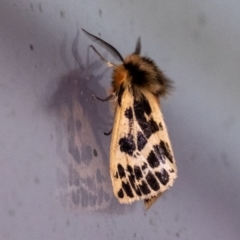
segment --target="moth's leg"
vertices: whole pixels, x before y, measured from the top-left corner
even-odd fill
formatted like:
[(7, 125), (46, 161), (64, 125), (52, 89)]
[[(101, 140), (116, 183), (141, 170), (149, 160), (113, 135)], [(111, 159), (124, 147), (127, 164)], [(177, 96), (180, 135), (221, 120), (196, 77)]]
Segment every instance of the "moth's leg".
[[(108, 98), (102, 99), (94, 95), (92, 95), (93, 97), (100, 101), (104, 102), (112, 99), (110, 98), (113, 98), (114, 94), (112, 94), (107, 97)], [(104, 132), (104, 135), (108, 135), (107, 136), (111, 134), (112, 132), (112, 127), (111, 130), (108, 132)]]
[(114, 94), (110, 94), (110, 95), (103, 99), (96, 96), (97, 95), (93, 95), (91, 96), (98, 100), (104, 102), (111, 100), (113, 98)]
[(116, 65), (106, 60), (96, 49), (93, 45), (90, 45), (90, 46), (101, 59), (102, 60), (106, 62), (109, 68), (110, 67), (116, 67)]
[(112, 129), (108, 132), (104, 132), (104, 135), (109, 136), (112, 132), (113, 129), (111, 128)]
[[(102, 99), (94, 95), (91, 96), (93, 97), (100, 101), (105, 102), (111, 100), (114, 96), (114, 94), (112, 94), (110, 95), (104, 99)], [(105, 136), (106, 134), (107, 136), (111, 134), (112, 132), (112, 127), (111, 130), (108, 132), (103, 132)]]

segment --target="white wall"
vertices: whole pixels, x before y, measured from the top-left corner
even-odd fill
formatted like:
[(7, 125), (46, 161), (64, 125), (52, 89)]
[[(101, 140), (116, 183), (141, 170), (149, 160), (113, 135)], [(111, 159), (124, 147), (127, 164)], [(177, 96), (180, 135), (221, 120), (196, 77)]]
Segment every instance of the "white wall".
[[(240, 121), (239, 95), (240, 89), (240, 53), (239, 49), (240, 35), (240, 2), (212, 0), (204, 1), (173, 0), (169, 1), (127, 1), (93, 0), (85, 1), (10, 0), (1, 2), (0, 13), (0, 193), (0, 239), (20, 240), (55, 239), (61, 240), (70, 239), (197, 239), (239, 239), (240, 207), (240, 160)], [(109, 105), (92, 100), (91, 93), (105, 97), (110, 86), (110, 70), (102, 76), (105, 66), (94, 53), (90, 53), (89, 61), (94, 63), (86, 72), (79, 68), (74, 60), (71, 48), (72, 44), (74, 55), (78, 51), (82, 60), (81, 65), (86, 71), (87, 48), (91, 41), (80, 31), (82, 27), (111, 43), (125, 56), (133, 51), (137, 37), (141, 36), (143, 53), (153, 58), (161, 68), (175, 83), (175, 92), (161, 103), (171, 138), (179, 170), (179, 176), (173, 188), (164, 195), (147, 213), (141, 202), (125, 207), (118, 204), (112, 195), (108, 171), (108, 161), (109, 139), (101, 133), (110, 130)], [(71, 210), (59, 203), (59, 192), (67, 193), (66, 183), (59, 184), (58, 172), (59, 166), (67, 169), (67, 135), (64, 131), (64, 116), (59, 117), (54, 110), (63, 106), (66, 99), (77, 89), (69, 83), (80, 82), (82, 104), (78, 110), (81, 120), (86, 141), (79, 137), (78, 141), (84, 145), (90, 144), (92, 149), (98, 149), (98, 158), (93, 161), (94, 156), (89, 157), (84, 169), (78, 169), (85, 177), (100, 168), (103, 180), (101, 184), (109, 199), (105, 201), (99, 211), (91, 211), (83, 206), (75, 207)], [(51, 99), (57, 100), (57, 107), (48, 108)], [(97, 46), (107, 59), (112, 59), (104, 50)]]

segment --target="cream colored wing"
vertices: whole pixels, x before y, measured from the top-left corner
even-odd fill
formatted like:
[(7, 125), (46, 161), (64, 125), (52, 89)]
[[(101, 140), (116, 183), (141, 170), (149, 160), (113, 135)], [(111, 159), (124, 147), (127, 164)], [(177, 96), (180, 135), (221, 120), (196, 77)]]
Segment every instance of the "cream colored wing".
[(146, 206), (152, 202), (160, 195), (172, 185), (177, 175), (177, 170), (173, 153), (166, 126), (163, 119), (158, 100), (154, 95), (147, 91), (142, 90), (143, 95), (140, 100), (136, 100), (130, 91), (126, 88), (123, 93), (121, 101), (121, 106), (117, 105), (111, 143), (110, 154), (110, 173), (112, 181), (114, 194), (118, 199), (120, 203), (129, 203), (141, 199), (146, 200)]

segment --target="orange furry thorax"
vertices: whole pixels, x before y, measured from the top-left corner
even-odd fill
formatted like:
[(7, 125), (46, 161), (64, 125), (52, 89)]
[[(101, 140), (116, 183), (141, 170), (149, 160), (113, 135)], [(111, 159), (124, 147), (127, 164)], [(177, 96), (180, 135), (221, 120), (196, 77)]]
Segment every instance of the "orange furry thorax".
[(126, 81), (128, 77), (128, 72), (126, 68), (125, 68), (123, 64), (117, 66), (116, 67), (113, 72), (112, 79), (113, 79), (112, 82), (113, 91), (115, 92), (119, 92), (118, 91), (121, 86), (126, 84)]

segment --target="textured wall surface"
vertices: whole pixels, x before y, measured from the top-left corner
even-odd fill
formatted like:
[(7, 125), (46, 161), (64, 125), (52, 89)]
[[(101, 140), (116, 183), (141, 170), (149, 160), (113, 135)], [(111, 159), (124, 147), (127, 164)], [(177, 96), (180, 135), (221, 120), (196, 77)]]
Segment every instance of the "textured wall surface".
[[(158, 1), (128, 1), (92, 0), (86, 1), (9, 0), (1, 2), (0, 13), (0, 185), (0, 239), (18, 240), (115, 239), (159, 239), (170, 240), (177, 239), (200, 240), (205, 239), (232, 240), (239, 239), (240, 205), (240, 150), (239, 146), (240, 138), (240, 72), (239, 68), (240, 58), (239, 44), (240, 40), (240, 5), (239, 1), (190, 1), (186, 0)], [(175, 83), (175, 91), (161, 104), (172, 142), (179, 171), (176, 183), (150, 210), (146, 211), (141, 202), (128, 206), (120, 206), (113, 197), (108, 173), (109, 137), (104, 136), (101, 132), (110, 130), (112, 121), (110, 104), (97, 102), (91, 98), (92, 93), (104, 97), (109, 89), (111, 72), (95, 53), (86, 51), (92, 42), (80, 31), (82, 27), (111, 43), (125, 56), (133, 51), (137, 37), (141, 36), (143, 54), (152, 57), (160, 67)], [(108, 59), (112, 60), (111, 56), (101, 47), (95, 46)], [(74, 160), (83, 165), (74, 165)]]

